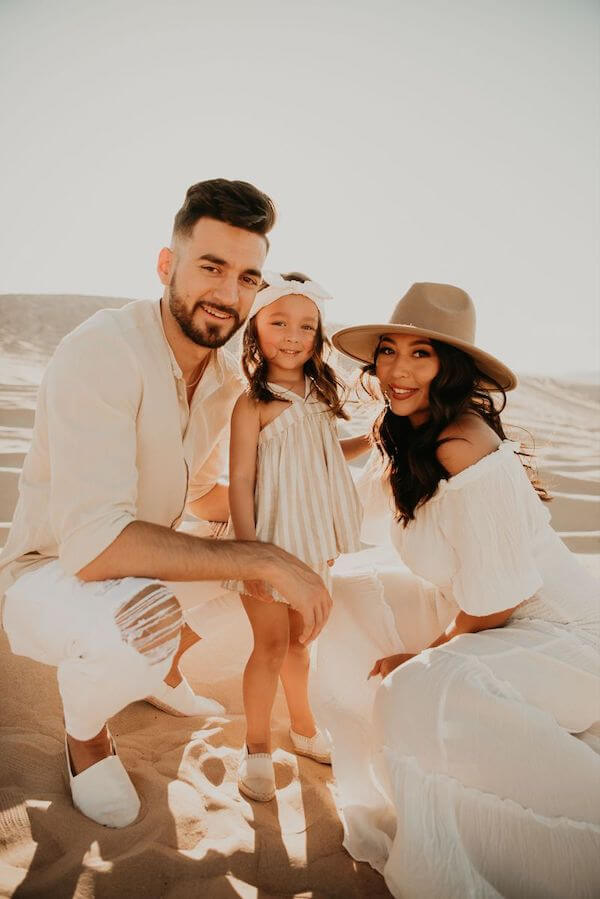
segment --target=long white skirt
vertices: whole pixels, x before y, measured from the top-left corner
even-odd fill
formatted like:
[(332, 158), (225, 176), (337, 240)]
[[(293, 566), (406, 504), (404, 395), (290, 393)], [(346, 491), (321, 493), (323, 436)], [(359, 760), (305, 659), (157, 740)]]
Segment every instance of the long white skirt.
[(334, 611), (318, 643), (313, 685), (319, 720), (331, 733), (338, 805), (345, 829), (344, 847), (358, 860), (367, 861), (382, 873), (393, 896), (408, 899), (491, 897), (575, 898), (600, 896), (600, 731), (593, 726), (600, 720), (600, 676), (597, 651), (575, 633), (537, 620), (517, 621), (502, 629), (458, 637), (444, 647), (422, 653), (381, 682), (366, 676), (376, 658), (400, 651), (416, 651), (434, 640), (457, 612), (432, 586), (416, 578), (400, 565), (381, 567), (375, 553), (373, 567), (346, 571), (334, 579)]

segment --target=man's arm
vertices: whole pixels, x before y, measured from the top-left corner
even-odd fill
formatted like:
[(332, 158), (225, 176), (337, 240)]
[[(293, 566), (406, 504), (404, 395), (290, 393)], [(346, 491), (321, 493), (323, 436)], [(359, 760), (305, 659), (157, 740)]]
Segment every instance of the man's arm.
[(76, 574), (84, 581), (102, 580), (130, 576), (141, 576), (168, 581), (221, 580), (230, 578), (240, 580), (265, 580), (286, 597), (292, 607), (302, 615), (305, 624), (300, 640), (306, 643), (315, 638), (323, 627), (331, 610), (331, 599), (321, 579), (302, 562), (283, 550), (270, 544), (253, 541), (225, 541), (205, 539), (174, 531), (167, 527), (136, 520), (128, 525), (106, 549)]

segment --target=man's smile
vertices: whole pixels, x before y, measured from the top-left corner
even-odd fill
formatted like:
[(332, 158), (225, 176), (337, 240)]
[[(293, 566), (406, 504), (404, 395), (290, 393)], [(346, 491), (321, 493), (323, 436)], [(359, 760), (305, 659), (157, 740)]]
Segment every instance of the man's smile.
[(210, 304), (201, 303), (197, 306), (206, 314), (213, 318), (224, 321), (235, 317), (233, 314), (225, 312), (223, 309), (210, 305)]

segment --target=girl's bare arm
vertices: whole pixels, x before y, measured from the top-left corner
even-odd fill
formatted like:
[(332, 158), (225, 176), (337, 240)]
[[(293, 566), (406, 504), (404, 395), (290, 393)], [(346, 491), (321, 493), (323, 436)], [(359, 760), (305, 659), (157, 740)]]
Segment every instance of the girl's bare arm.
[(243, 393), (238, 399), (234, 408), (231, 421), (229, 501), (232, 521), (236, 539), (241, 540), (256, 540), (254, 501), (258, 441), (260, 429), (259, 406)]

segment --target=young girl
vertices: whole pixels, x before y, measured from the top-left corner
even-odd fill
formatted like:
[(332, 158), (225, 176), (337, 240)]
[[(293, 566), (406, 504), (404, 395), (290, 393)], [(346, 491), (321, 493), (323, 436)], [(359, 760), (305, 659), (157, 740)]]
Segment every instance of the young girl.
[[(235, 538), (273, 542), (306, 562), (331, 586), (330, 567), (337, 555), (360, 549), (361, 506), (345, 459), (354, 458), (370, 448), (367, 435), (338, 441), (334, 418), (347, 418), (339, 394), (340, 383), (322, 355), (329, 342), (323, 331), (323, 305), (328, 296), (321, 287), (299, 273), (266, 276), (266, 286), (259, 292), (243, 337), (242, 365), (249, 384), (247, 392), (239, 398), (232, 414), (230, 461), (230, 505)], [(264, 584), (227, 582), (228, 587), (239, 591), (253, 631), (254, 647), (243, 674), (243, 694), (247, 725), (246, 744), (238, 775), (239, 790), (254, 800), (269, 801), (276, 793), (271, 755), (270, 718), (278, 681), (281, 676), (291, 721), (290, 736), (296, 753), (330, 764), (329, 744), (316, 727), (308, 697), (309, 652), (298, 639), (303, 627), (300, 615), (289, 607), (284, 597)], [(272, 594), (273, 602), (260, 601), (266, 592)]]

